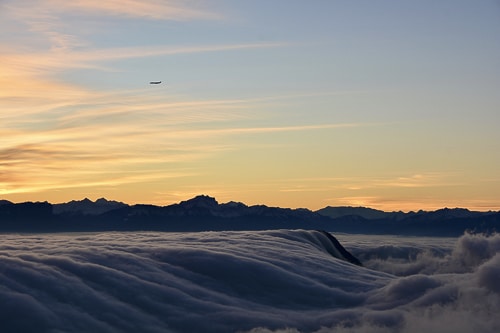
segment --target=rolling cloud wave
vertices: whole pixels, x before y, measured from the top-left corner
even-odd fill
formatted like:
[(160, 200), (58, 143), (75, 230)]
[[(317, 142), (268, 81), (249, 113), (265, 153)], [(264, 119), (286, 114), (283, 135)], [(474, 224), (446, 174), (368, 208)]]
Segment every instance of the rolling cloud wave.
[(165, 233), (151, 232), (23, 235), (4, 234), (0, 252), (0, 325), (1, 331), (46, 332), (238, 332), (376, 332), (459, 331), (492, 332), (500, 327), (500, 320), (492, 314), (500, 311), (500, 291), (497, 284), (500, 273), (499, 236), (463, 236), (459, 239), (431, 239), (421, 242), (400, 238), (341, 236), (341, 240), (348, 250), (363, 260), (364, 267), (349, 263), (322, 232), (302, 230), (281, 231), (240, 232)]

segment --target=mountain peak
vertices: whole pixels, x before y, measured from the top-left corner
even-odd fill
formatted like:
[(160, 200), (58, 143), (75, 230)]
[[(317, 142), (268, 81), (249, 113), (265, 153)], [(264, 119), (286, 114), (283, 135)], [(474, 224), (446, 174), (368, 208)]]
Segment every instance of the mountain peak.
[(375, 209), (372, 208), (362, 207), (343, 206), (337, 207), (328, 206), (321, 209), (316, 212), (322, 215), (327, 216), (333, 218), (337, 218), (341, 217), (354, 215), (356, 216), (360, 216), (367, 219), (375, 219), (387, 217), (390, 213)]
[(116, 201), (108, 201), (107, 199), (103, 198), (98, 199), (94, 202), (87, 198), (82, 199), (84, 200), (78, 201), (73, 200), (67, 203), (57, 204), (53, 205), (53, 209), (55, 214), (66, 213), (72, 214), (79, 213), (91, 215), (97, 215), (118, 208), (120, 208), (127, 205), (123, 203)]
[(204, 208), (211, 209), (215, 208), (219, 205), (215, 198), (211, 197), (207, 195), (199, 195), (191, 199), (184, 201), (183, 201), (179, 204), (185, 208)]
[(475, 212), (471, 212), (470, 210), (463, 208), (450, 208), (446, 207), (441, 209), (440, 209), (433, 212), (434, 215), (445, 217), (454, 218), (466, 217), (475, 214)]

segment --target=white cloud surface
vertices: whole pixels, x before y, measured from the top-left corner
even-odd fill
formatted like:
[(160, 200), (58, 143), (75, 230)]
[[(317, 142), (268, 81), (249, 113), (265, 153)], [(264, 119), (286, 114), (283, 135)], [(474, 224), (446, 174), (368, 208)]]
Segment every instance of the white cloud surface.
[(493, 332), (499, 329), (500, 292), (497, 281), (500, 277), (499, 235), (489, 237), (465, 235), (458, 239), (434, 239), (339, 235), (339, 239), (347, 249), (363, 260), (365, 267), (356, 266), (332, 256), (331, 244), (319, 231), (283, 231), (253, 232), (160, 233), (156, 232), (24, 235), (5, 234), (0, 249), (0, 330), (31, 332), (238, 332)]

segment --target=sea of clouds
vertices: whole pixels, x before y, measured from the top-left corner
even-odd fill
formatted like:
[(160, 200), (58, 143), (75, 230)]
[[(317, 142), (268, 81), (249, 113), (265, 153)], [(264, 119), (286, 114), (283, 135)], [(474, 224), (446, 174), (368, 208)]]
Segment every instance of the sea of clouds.
[(500, 235), (465, 235), (459, 238), (416, 238), (387, 236), (335, 235), (345, 248), (361, 260), (363, 267), (346, 262), (323, 233), (316, 231), (292, 230), (275, 231), (176, 233), (146, 232), (118, 232), (71, 234), (3, 234), (0, 249), (0, 332), (427, 332), (500, 332)]

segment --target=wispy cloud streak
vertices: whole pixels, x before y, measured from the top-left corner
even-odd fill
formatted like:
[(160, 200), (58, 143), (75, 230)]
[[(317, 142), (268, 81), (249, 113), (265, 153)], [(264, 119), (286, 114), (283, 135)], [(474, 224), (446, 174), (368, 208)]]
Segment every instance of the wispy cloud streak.
[(128, 18), (136, 18), (156, 20), (172, 20), (176, 21), (199, 20), (221, 20), (223, 16), (205, 7), (200, 6), (200, 2), (188, 1), (156, 0), (77, 0), (73, 1), (55, 0), (44, 0), (40, 1), (32, 0), (20, 1), (7, 1), (1, 5), (4, 9), (17, 16), (34, 19), (58, 17), (64, 13), (75, 13), (104, 16), (114, 16)]
[(135, 17), (158, 20), (176, 20), (180, 21), (198, 19), (221, 19), (221, 15), (211, 11), (206, 8), (200, 8), (199, 4), (192, 1), (152, 0), (147, 0), (143, 1), (137, 0), (77, 0), (68, 2), (63, 0), (48, 0), (47, 5), (56, 10), (62, 11), (72, 11), (76, 10), (101, 15), (110, 15), (130, 17)]
[(150, 46), (124, 47), (97, 49), (86, 48), (85, 50), (65, 50), (64, 52), (42, 51), (34, 53), (33, 51), (25, 52), (6, 52), (1, 59), (5, 67), (10, 69), (13, 74), (19, 71), (26, 73), (44, 73), (55, 70), (64, 70), (74, 68), (105, 68), (98, 63), (118, 60), (149, 57), (168, 56), (182, 54), (188, 54), (230, 51), (265, 48), (269, 48), (286, 46), (288, 44), (276, 42), (277, 43), (246, 43), (219, 45), (166, 46)]

